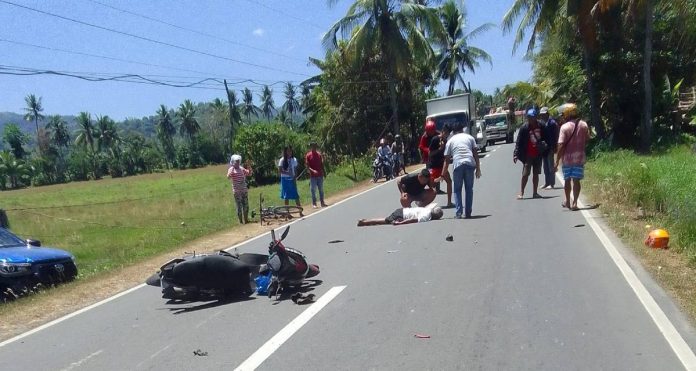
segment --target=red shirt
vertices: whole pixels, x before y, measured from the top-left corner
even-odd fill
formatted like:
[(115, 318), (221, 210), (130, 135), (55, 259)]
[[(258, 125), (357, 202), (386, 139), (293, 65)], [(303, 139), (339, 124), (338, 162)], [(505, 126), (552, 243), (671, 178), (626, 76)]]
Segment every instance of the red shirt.
[(428, 137), (427, 134), (423, 134), (420, 139), (419, 146), (419, 148), (421, 152), (423, 163), (428, 163), (429, 159), (429, 146), (431, 137)]
[(312, 173), (310, 170), (310, 177), (323, 177), (323, 160), (321, 154), (318, 152), (309, 151), (305, 157), (305, 162), (308, 167), (316, 171), (316, 173)]
[(540, 154), (537, 147), (537, 141), (541, 139), (541, 130), (538, 126), (533, 129), (530, 126), (529, 133), (529, 139), (527, 145), (527, 157), (531, 159), (538, 157)]

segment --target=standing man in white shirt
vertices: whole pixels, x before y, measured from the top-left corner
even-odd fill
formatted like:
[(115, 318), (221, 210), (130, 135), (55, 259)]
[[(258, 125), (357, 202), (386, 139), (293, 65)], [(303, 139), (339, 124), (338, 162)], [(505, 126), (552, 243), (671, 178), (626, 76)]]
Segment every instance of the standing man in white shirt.
[[(453, 190), (455, 201), (455, 218), (460, 219), (464, 214), (464, 218), (471, 218), (473, 202), (473, 194), (474, 176), (479, 179), (481, 174), (477, 143), (474, 137), (468, 134), (463, 132), (464, 123), (457, 123), (453, 129), (453, 135), (447, 142), (445, 148), (445, 160), (442, 172), (444, 173), (448, 168), (449, 164), (453, 164), (454, 169), (452, 174), (453, 186)], [(462, 186), (464, 186), (465, 198), (465, 203), (462, 202)]]

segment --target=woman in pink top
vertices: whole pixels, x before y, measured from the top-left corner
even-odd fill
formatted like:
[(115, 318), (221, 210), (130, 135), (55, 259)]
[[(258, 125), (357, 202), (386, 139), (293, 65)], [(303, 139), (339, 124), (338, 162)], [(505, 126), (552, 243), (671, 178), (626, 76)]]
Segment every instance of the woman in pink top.
[[(565, 199), (561, 206), (573, 210), (578, 210), (577, 204), (581, 188), (580, 180), (584, 178), (585, 150), (586, 142), (590, 138), (588, 124), (578, 118), (577, 109), (576, 105), (571, 103), (566, 103), (559, 108), (563, 117), (566, 122), (561, 126), (558, 144), (557, 158), (555, 164), (555, 170), (556, 172), (562, 159), (563, 164), (562, 167), (564, 178), (564, 183)], [(571, 204), (570, 198), (571, 188), (572, 182), (572, 187), (573, 199)]]

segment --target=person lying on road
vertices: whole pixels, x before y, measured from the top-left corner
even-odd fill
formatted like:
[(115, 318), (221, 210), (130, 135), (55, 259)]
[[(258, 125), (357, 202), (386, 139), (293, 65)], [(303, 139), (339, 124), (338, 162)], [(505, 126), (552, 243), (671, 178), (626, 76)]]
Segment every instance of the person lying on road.
[[(416, 205), (420, 207), (428, 205), (434, 201), (436, 194), (434, 187), (434, 183), (431, 178), (430, 172), (426, 169), (422, 169), (419, 173), (411, 173), (400, 178), (396, 183), (401, 195), (400, 202), (403, 207), (410, 207), (413, 202), (416, 202)], [(424, 189), (427, 185), (429, 189)]]
[(369, 226), (390, 224), (395, 225), (399, 225), (423, 222), (440, 219), (443, 215), (443, 210), (434, 203), (433, 203), (425, 207), (413, 207), (415, 208), (406, 207), (397, 209), (385, 218), (369, 219), (360, 219), (357, 224), (357, 226)]

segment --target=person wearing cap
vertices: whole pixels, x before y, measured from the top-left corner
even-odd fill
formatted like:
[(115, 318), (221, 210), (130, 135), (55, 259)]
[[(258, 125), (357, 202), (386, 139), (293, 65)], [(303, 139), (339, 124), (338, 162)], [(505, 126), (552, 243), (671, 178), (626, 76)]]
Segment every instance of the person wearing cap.
[(367, 219), (362, 219), (358, 220), (357, 226), (369, 226), (390, 224), (395, 225), (401, 225), (414, 223), (418, 223), (441, 219), (443, 215), (443, 210), (434, 203), (432, 203), (425, 207), (405, 207), (397, 209), (385, 218)]
[(523, 199), (526, 186), (528, 182), (529, 175), (532, 174), (533, 193), (532, 198), (543, 198), (538, 194), (539, 176), (541, 174), (542, 158), (549, 148), (543, 148), (549, 142), (537, 120), (537, 112), (535, 108), (531, 108), (526, 111), (527, 123), (522, 126), (519, 131), (513, 155), (513, 161), (515, 164), (519, 160), (523, 165), (523, 172), (521, 180), (521, 187), (517, 199)]
[(428, 205), (434, 201), (436, 194), (434, 187), (434, 183), (427, 169), (423, 169), (419, 172), (406, 175), (400, 178), (396, 183), (400, 193), (400, 202), (403, 207), (410, 207), (414, 201), (418, 207)]
[(239, 221), (240, 224), (244, 224), (248, 223), (248, 214), (249, 210), (248, 195), (248, 187), (245, 179), (253, 173), (250, 165), (247, 161), (246, 167), (241, 166), (242, 157), (237, 154), (231, 155), (230, 165), (227, 172), (227, 177), (231, 183)]
[(324, 167), (323, 160), (321, 153), (317, 151), (317, 144), (315, 140), (310, 143), (310, 150), (305, 157), (305, 163), (310, 174), (310, 188), (312, 199), (312, 207), (317, 209), (316, 191), (318, 187), (319, 193), (320, 204), (323, 208), (327, 206), (324, 200), (324, 195), (323, 182), (326, 175)]
[(539, 120), (547, 138), (549, 139), (548, 143), (549, 147), (542, 159), (545, 178), (543, 189), (553, 189), (555, 186), (554, 157), (556, 151), (559, 134), (559, 127), (556, 121), (550, 116), (548, 107), (541, 107), (539, 114)]

